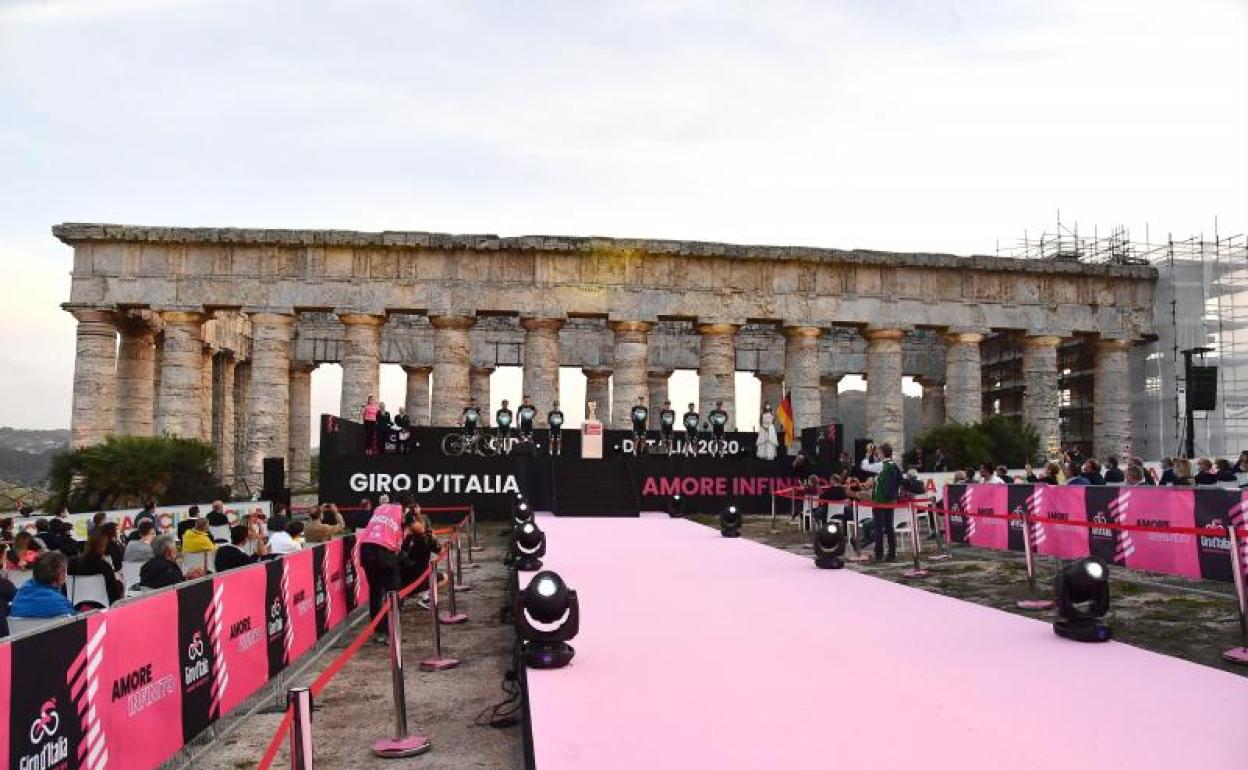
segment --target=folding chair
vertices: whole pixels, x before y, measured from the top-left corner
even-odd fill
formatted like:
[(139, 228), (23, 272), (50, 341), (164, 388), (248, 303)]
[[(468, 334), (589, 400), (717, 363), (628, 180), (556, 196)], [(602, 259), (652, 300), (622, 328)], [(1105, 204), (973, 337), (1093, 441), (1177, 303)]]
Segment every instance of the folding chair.
[(68, 575), (66, 585), (66, 592), (70, 601), (75, 607), (84, 602), (91, 602), (107, 608), (110, 604), (105, 576), (100, 575)]

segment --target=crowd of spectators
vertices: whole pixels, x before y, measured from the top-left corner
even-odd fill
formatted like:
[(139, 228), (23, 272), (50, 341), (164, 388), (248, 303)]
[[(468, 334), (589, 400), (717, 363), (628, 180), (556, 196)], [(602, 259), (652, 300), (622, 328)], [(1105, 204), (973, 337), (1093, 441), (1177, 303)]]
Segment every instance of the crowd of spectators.
[[(161, 533), (155, 503), (146, 503), (123, 538), (119, 525), (102, 512), (90, 518), (85, 541), (77, 540), (67, 514), (34, 520), (33, 532), (26, 527), (15, 527), (13, 518), (0, 518), (0, 637), (9, 635), (8, 618), (54, 618), (104, 606), (92, 601), (73, 606), (64, 589), (70, 576), (102, 576), (109, 603), (120, 601), (129, 593), (163, 588), (202, 576), (209, 571), (222, 572), (300, 550), (307, 543), (325, 542), (344, 533), (347, 523), (334, 505), (317, 506), (308, 515), (306, 522), (293, 520), (280, 505), (270, 517), (256, 511), (232, 524), (222, 501), (214, 501), (206, 516), (194, 505), (174, 530)], [(138, 579), (133, 585), (126, 585), (126, 574)], [(24, 508), (17, 513), (28, 516), (34, 512)]]

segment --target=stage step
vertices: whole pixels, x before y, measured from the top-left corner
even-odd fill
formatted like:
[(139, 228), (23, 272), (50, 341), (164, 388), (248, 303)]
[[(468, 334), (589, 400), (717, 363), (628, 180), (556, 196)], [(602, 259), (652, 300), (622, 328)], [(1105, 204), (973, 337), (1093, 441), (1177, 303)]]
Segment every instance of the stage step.
[(625, 461), (619, 460), (603, 460), (567, 464), (558, 462), (554, 463), (556, 501), (555, 510), (560, 516), (637, 516), (640, 511)]

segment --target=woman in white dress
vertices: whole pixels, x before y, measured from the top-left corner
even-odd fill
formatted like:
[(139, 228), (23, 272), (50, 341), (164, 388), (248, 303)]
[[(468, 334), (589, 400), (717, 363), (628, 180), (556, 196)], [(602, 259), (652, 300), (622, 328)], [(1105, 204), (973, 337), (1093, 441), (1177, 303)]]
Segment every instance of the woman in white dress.
[(760, 419), (756, 445), (756, 454), (759, 459), (773, 460), (777, 457), (778, 439), (774, 423), (775, 416), (769, 403), (765, 403)]

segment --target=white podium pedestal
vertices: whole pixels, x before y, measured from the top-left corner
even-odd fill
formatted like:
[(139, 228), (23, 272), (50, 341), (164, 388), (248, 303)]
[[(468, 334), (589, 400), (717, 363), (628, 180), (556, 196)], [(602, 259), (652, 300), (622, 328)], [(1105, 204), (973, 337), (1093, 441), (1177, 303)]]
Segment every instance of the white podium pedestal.
[(601, 422), (596, 420), (586, 420), (583, 424), (581, 430), (581, 436), (582, 459), (603, 459), (603, 427)]

